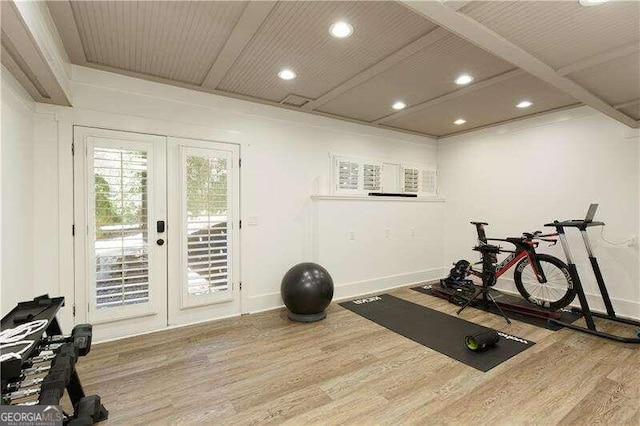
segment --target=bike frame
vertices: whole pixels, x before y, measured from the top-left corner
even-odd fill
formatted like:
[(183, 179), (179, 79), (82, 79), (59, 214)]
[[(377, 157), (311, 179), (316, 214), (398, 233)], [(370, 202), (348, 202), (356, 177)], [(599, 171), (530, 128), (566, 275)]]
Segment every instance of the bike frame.
[[(499, 278), (509, 269), (525, 258), (528, 258), (534, 272), (539, 282), (543, 284), (547, 282), (546, 276), (545, 276), (535, 251), (538, 243), (533, 241), (534, 235), (530, 234), (532, 238), (520, 238), (516, 237), (512, 238), (502, 239), (487, 238), (485, 232), (484, 227), (488, 223), (480, 222), (472, 222), (476, 227), (479, 242), (478, 251), (482, 251), (482, 247), (488, 244), (489, 241), (497, 241), (506, 242), (515, 246), (515, 251), (503, 250), (499, 247), (497, 247), (499, 253), (509, 252), (512, 253), (499, 263), (491, 273), (495, 280)], [(482, 279), (487, 276), (484, 259), (487, 254), (483, 253), (483, 271), (477, 271), (472, 268), (469, 269), (469, 273)], [(557, 233), (553, 234), (541, 235), (537, 237), (554, 237), (560, 235)]]
[[(529, 258), (529, 261), (538, 279), (541, 283), (545, 283), (546, 279), (537, 259), (536, 254), (532, 246), (530, 250), (521, 247), (514, 251), (503, 251), (512, 253), (496, 266), (496, 270), (493, 274), (496, 279), (500, 278), (505, 272), (525, 258)], [(470, 268), (469, 273), (482, 279), (484, 272), (471, 269)], [(503, 241), (511, 243), (510, 241), (498, 239), (487, 239), (490, 241)]]

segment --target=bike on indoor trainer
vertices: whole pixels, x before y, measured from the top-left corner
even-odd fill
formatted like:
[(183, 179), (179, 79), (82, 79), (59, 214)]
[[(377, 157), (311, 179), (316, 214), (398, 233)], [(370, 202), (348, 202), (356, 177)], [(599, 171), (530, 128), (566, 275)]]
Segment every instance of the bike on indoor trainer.
[[(503, 239), (487, 238), (484, 227), (489, 224), (483, 222), (470, 222), (477, 227), (478, 245), (473, 249), (481, 253), (482, 270), (475, 270), (468, 261), (459, 261), (452, 270), (449, 278), (441, 281), (442, 286), (458, 286), (462, 291), (472, 289), (475, 294), (467, 300), (458, 312), (459, 313), (481, 296), (485, 307), (492, 302), (509, 324), (510, 322), (500, 306), (490, 294), (489, 288), (495, 285), (498, 278), (515, 265), (514, 280), (517, 289), (524, 299), (536, 306), (556, 311), (569, 305), (575, 297), (571, 275), (566, 264), (558, 258), (545, 254), (540, 254), (535, 251), (541, 241), (548, 242), (552, 245), (556, 244), (558, 233), (543, 234), (539, 231), (531, 233), (524, 232), (521, 237), (512, 237)], [(482, 281), (482, 288), (477, 293), (471, 281), (462, 279), (470, 275), (478, 276)], [(489, 244), (490, 241), (506, 242), (515, 246), (515, 250), (506, 250), (497, 245)], [(501, 253), (510, 253), (503, 261), (497, 264), (497, 256)], [(522, 312), (536, 316), (537, 312)], [(522, 306), (517, 309), (523, 311)]]

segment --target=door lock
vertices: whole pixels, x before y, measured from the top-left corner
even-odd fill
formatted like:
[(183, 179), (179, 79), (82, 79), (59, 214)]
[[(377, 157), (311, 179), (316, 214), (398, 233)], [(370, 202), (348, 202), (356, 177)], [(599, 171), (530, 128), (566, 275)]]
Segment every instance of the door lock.
[(159, 239), (156, 241), (157, 245), (161, 246), (164, 245), (165, 241), (163, 239)]

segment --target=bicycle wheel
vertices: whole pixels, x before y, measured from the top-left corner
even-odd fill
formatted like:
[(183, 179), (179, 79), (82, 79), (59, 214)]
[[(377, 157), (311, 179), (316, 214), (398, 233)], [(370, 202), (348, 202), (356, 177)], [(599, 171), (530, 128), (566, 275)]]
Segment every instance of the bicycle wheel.
[(539, 282), (531, 266), (528, 258), (525, 258), (517, 264), (514, 275), (514, 279), (516, 287), (520, 293), (525, 299), (534, 304), (556, 310), (563, 308), (572, 302), (576, 295), (567, 265), (559, 259), (549, 255), (543, 254), (537, 254), (538, 259), (547, 281), (543, 284)]

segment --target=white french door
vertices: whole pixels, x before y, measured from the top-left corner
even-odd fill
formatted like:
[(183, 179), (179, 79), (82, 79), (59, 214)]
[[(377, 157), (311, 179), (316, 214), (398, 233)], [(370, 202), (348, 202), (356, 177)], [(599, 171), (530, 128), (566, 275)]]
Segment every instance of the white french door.
[(239, 187), (239, 151), (237, 146), (190, 139), (169, 138), (169, 239), (171, 243), (169, 249), (169, 325), (181, 324), (234, 315), (240, 313), (239, 281), (239, 269), (237, 263), (239, 256)]
[(238, 252), (238, 148), (234, 145), (84, 127), (74, 127), (74, 165), (75, 257), (76, 267), (75, 294), (76, 322), (92, 322), (98, 338), (103, 339), (161, 329), (169, 325), (182, 324), (240, 314), (240, 306), (237, 266)]

